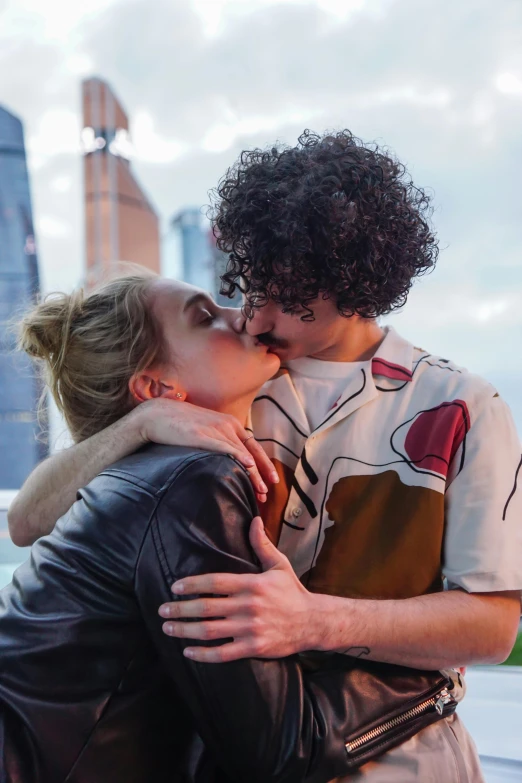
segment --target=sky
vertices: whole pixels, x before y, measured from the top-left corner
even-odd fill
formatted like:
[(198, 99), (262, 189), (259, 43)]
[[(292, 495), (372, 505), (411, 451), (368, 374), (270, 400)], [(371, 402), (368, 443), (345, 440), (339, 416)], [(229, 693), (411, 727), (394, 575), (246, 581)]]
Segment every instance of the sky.
[(510, 403), (522, 434), (522, 262), (520, 181), (522, 172), (522, 2), (513, 0), (439, 0), (117, 0), (89, 0), (65, 4), (61, 0), (0, 0), (0, 102), (24, 120), (41, 272), (44, 290), (69, 290), (82, 279), (83, 259), (80, 81), (95, 74), (109, 81), (130, 116), (135, 153), (134, 169), (164, 221), (183, 206), (208, 204), (208, 193), (242, 149), (282, 142), (294, 144), (305, 127), (320, 131), (348, 128), (365, 141), (386, 145), (405, 163), (415, 182), (432, 193), (441, 252), (436, 270), (416, 284), (402, 313), (384, 319), (414, 343), (487, 377)]

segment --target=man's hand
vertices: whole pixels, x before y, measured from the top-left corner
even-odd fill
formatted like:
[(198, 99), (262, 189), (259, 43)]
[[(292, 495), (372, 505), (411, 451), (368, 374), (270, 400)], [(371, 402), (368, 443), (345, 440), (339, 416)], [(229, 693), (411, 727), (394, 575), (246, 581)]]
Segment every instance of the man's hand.
[[(279, 658), (304, 650), (317, 649), (318, 643), (312, 636), (314, 596), (302, 586), (285, 555), (278, 551), (266, 536), (261, 518), (255, 517), (250, 528), (250, 541), (262, 565), (263, 574), (254, 575), (213, 574), (184, 578), (171, 587), (176, 595), (198, 595), (211, 594), (219, 597), (197, 598), (165, 604), (160, 607), (159, 615), (170, 620), (162, 625), (165, 633), (174, 637), (207, 640), (226, 639), (233, 640), (217, 647), (188, 647), (184, 654), (194, 660), (204, 662), (225, 662), (248, 657)], [(202, 618), (195, 622), (183, 622), (189, 619)]]
[(140, 421), (140, 432), (143, 442), (151, 442), (168, 445), (189, 446), (232, 455), (236, 459), (247, 469), (259, 502), (266, 502), (267, 483), (277, 483), (279, 479), (274, 467), (263, 448), (252, 435), (250, 431), (241, 426), (235, 417), (193, 405), (187, 402), (177, 402), (167, 399), (154, 399), (141, 404), (133, 412)]

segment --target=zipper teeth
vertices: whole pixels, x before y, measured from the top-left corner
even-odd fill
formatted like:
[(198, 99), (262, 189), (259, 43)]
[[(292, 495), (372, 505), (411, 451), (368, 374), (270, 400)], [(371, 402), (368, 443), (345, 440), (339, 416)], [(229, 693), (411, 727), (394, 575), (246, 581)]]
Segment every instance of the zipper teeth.
[(364, 744), (380, 736), (389, 730), (398, 726), (410, 719), (419, 715), (431, 708), (434, 707), (440, 698), (445, 696), (445, 690), (418, 705), (378, 726), (350, 742), (345, 745), (347, 752), (352, 752), (356, 750)]

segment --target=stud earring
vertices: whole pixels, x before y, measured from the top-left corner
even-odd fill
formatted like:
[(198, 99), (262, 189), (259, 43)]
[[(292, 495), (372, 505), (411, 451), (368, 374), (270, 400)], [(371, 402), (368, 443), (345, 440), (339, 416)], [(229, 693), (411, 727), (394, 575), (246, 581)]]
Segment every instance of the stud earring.
[(178, 393), (180, 392), (176, 393), (176, 397), (178, 398), (182, 398), (183, 394), (182, 396), (182, 393)]

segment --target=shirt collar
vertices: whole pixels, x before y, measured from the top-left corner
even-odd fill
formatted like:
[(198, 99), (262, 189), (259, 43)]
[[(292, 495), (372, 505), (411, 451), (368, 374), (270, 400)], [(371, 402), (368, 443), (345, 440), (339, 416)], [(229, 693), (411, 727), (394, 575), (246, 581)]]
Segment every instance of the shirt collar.
[(413, 345), (401, 337), (390, 325), (384, 328), (386, 336), (377, 350), (372, 360), (372, 374), (375, 376), (380, 376), (400, 381), (411, 382), (413, 378), (413, 353), (414, 349)]

